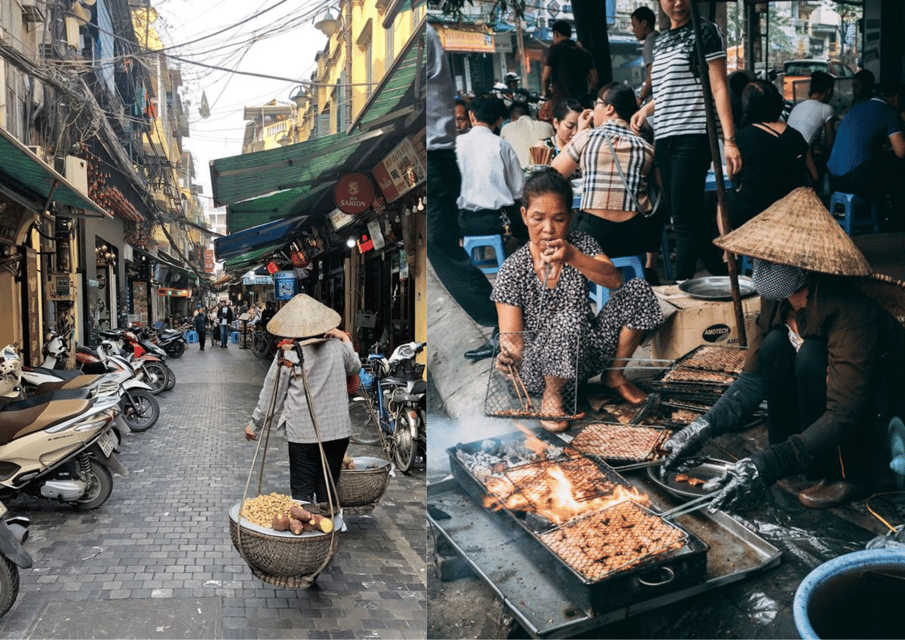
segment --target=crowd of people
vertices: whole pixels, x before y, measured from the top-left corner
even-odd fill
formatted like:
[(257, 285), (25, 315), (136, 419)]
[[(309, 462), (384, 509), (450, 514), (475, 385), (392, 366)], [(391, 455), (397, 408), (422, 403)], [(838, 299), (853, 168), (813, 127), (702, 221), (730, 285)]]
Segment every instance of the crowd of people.
[[(830, 243), (854, 256), (861, 255), (824, 207), (833, 191), (855, 193), (870, 206), (888, 205), (889, 168), (905, 155), (903, 83), (883, 82), (877, 92), (869, 71), (857, 73), (852, 104), (841, 114), (829, 106), (835, 79), (822, 71), (812, 74), (808, 98), (790, 110), (777, 86), (741, 71), (727, 75), (725, 45), (717, 25), (702, 19), (694, 26), (689, 0), (659, 0), (670, 27), (658, 33), (654, 12), (643, 6), (632, 14), (633, 33), (643, 44), (646, 79), (638, 89), (612, 82), (600, 87), (592, 56), (571, 38), (571, 25), (559, 21), (543, 68), (541, 92), (546, 99), (536, 111), (514, 94), (456, 95), (438, 36), (428, 27), (428, 256), (438, 277), (459, 305), (480, 325), (494, 329), (487, 343), (464, 354), (474, 360), (497, 354), (496, 367), (505, 374), (517, 370), (527, 392), (542, 394), (546, 429), (560, 432), (570, 427), (562, 400), (567, 389), (601, 373), (601, 382), (629, 404), (641, 404), (646, 394), (624, 377), (623, 369), (645, 333), (655, 330), (664, 318), (649, 284), (658, 284), (657, 261), (667, 220), (672, 222), (676, 282), (701, 273), (726, 274), (726, 249), (741, 257), (767, 234), (783, 240), (801, 215), (813, 217), (794, 245), (787, 243), (773, 257), (754, 260), (754, 283), (766, 306), (743, 376), (711, 413), (670, 440), (670, 469), (712, 435), (738, 428), (765, 396), (770, 401), (769, 449), (738, 464), (721, 480), (719, 505), (735, 505), (790, 473), (805, 471), (822, 480), (799, 496), (806, 506), (824, 507), (853, 498), (871, 474), (868, 448), (855, 433), (857, 421), (878, 408), (869, 396), (848, 392), (869, 383), (886, 364), (878, 348), (849, 332), (867, 322), (900, 347), (905, 331), (883, 308), (834, 276), (862, 275), (803, 255), (805, 246)], [(460, 246), (464, 235), (502, 235), (507, 256), (491, 285)], [(728, 186), (728, 229), (718, 217), (705, 187), (710, 167), (723, 164)], [(706, 73), (711, 91), (721, 156), (713, 158), (701, 75)], [(626, 282), (612, 260), (626, 256), (643, 256), (646, 276)], [(618, 289), (603, 307), (592, 311), (589, 286)], [(725, 243), (732, 228), (738, 228), (740, 242)], [(518, 80), (512, 73), (506, 79), (509, 90)]]
[(229, 339), (232, 332), (238, 332), (244, 329), (255, 330), (258, 325), (265, 328), (269, 320), (274, 316), (275, 312), (273, 301), (249, 305), (246, 301), (239, 305), (226, 298), (222, 298), (217, 305), (213, 305), (209, 308), (205, 305), (196, 305), (191, 322), (192, 328), (198, 335), (200, 351), (204, 351), (208, 333), (211, 332), (211, 344), (218, 342), (221, 348), (228, 348)]

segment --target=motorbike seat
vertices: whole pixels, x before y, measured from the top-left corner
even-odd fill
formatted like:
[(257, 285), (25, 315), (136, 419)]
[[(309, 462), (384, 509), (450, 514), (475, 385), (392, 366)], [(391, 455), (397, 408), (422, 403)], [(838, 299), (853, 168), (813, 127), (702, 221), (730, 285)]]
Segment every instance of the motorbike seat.
[(45, 375), (48, 375), (59, 378), (63, 380), (69, 380), (85, 375), (79, 370), (58, 370), (41, 367), (30, 367), (29, 370), (33, 372)]
[(418, 380), (413, 386), (411, 393), (414, 394), (421, 394), (426, 393), (426, 382), (422, 380)]
[(5, 445), (17, 438), (46, 429), (67, 420), (74, 418), (88, 410), (92, 405), (91, 401), (74, 399), (44, 403), (21, 409), (7, 407), (4, 411), (0, 412), (0, 446)]
[(90, 386), (100, 379), (101, 375), (87, 375), (83, 374), (77, 377), (67, 380), (62, 380), (58, 382), (46, 382), (37, 386), (35, 390), (35, 395), (41, 395), (56, 391), (85, 388)]

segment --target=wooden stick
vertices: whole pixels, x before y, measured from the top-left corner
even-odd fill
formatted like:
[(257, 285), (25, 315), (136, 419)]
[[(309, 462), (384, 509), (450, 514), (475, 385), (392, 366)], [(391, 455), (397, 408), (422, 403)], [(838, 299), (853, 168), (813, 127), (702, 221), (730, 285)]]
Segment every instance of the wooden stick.
[(527, 401), (527, 405), (526, 407), (529, 411), (533, 409), (533, 404), (530, 398), (530, 396), (517, 370), (515, 370), (515, 374), (517, 382), (521, 387)]
[(508, 364), (507, 367), (510, 377), (510, 379), (516, 392), (516, 394), (523, 408), (527, 410), (527, 405), (525, 399), (523, 399), (518, 382), (518, 376), (512, 364)]

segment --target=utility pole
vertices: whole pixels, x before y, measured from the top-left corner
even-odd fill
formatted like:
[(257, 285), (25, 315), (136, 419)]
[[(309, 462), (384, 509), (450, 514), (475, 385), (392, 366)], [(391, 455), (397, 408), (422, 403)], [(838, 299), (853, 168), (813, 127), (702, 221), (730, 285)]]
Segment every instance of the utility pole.
[(519, 52), (519, 60), (521, 84), (522, 87), (527, 87), (528, 80), (526, 68), (528, 67), (526, 53), (524, 47), (523, 29), (520, 15), (516, 12), (515, 16), (517, 45)]

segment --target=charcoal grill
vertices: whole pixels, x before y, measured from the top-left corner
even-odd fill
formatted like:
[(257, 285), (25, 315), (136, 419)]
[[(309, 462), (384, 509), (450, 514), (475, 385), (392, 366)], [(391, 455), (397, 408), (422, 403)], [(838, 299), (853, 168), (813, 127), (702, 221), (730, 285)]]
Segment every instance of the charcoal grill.
[[(656, 553), (639, 554), (631, 561), (614, 568), (605, 574), (590, 578), (574, 567), (551, 548), (547, 540), (563, 528), (530, 514), (497, 508), (492, 515), (507, 534), (515, 539), (536, 564), (544, 567), (555, 583), (568, 593), (576, 605), (593, 612), (608, 611), (614, 608), (702, 582), (705, 572), (709, 546), (679, 523), (666, 523), (653, 514), (661, 522), (681, 533), (681, 538), (673, 548), (658, 549)], [(456, 455), (457, 447), (447, 449), (453, 476), (462, 488), (481, 506), (489, 496), (486, 485), (473, 475)], [(567, 464), (579, 458), (592, 463), (599, 473), (597, 483), (630, 488), (630, 484), (610, 467), (600, 461), (579, 455), (564, 460)], [(499, 503), (490, 497), (490, 504)], [(464, 447), (477, 446), (473, 443)]]
[[(729, 388), (740, 373), (744, 350), (736, 347), (725, 347), (702, 344), (675, 361), (673, 365), (659, 374), (650, 384), (659, 391), (664, 400), (685, 400), (703, 404), (712, 405), (725, 390)], [(726, 378), (720, 381), (703, 379), (714, 374), (724, 374)], [(701, 379), (680, 380), (672, 379), (677, 375), (687, 375)]]

